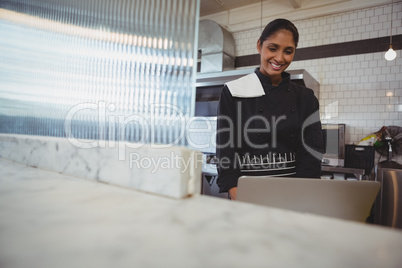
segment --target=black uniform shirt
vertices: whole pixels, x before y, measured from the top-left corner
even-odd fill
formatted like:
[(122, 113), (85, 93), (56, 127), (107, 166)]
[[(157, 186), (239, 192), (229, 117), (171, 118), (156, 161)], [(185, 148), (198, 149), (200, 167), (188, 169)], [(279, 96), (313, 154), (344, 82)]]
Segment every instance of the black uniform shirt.
[(319, 103), (312, 90), (290, 81), (290, 76), (287, 72), (282, 73), (282, 80), (278, 86), (273, 86), (269, 78), (256, 69), (256, 74), (264, 90), (265, 95), (257, 97), (233, 97), (226, 84), (222, 91), (219, 103), (217, 126), (217, 156), (219, 160), (218, 169), (218, 184), (221, 192), (226, 192), (231, 188), (237, 186), (238, 178), (243, 175), (257, 175), (309, 177), (316, 178), (320, 176), (321, 160), (323, 149), (323, 142), (321, 126), (318, 113)]

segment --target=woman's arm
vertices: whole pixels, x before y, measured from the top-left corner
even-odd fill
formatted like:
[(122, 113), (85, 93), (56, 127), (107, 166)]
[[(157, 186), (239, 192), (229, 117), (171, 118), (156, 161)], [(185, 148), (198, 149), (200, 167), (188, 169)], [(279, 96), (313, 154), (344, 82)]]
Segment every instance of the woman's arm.
[[(218, 178), (217, 182), (221, 192), (227, 192), (231, 189), (237, 186), (237, 182), (240, 175), (240, 169), (239, 164), (237, 161), (237, 153), (236, 144), (237, 140), (236, 135), (237, 130), (236, 122), (237, 122), (236, 118), (235, 101), (226, 85), (222, 91), (219, 102), (218, 110), (216, 142), (217, 140), (216, 151), (217, 157), (219, 161), (218, 167)], [(235, 198), (235, 193), (230, 195)]]
[(297, 164), (296, 169), (296, 177), (319, 178), (321, 174), (321, 166), (322, 156), (324, 152), (324, 144), (323, 139), (320, 119), (319, 114), (319, 104), (317, 99), (312, 92), (308, 97), (307, 101), (305, 118), (302, 127), (302, 132), (300, 142), (298, 149), (296, 153)]

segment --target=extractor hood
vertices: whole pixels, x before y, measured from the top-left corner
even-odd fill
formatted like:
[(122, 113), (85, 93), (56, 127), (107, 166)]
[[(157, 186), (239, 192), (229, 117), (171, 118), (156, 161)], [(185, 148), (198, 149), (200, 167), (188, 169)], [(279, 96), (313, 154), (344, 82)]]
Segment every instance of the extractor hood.
[(229, 70), (233, 70), (235, 66), (235, 43), (231, 33), (217, 23), (211, 20), (202, 20), (199, 24), (199, 30), (198, 47), (200, 54), (201, 60), (201, 64), (200, 73), (207, 73), (220, 72)]

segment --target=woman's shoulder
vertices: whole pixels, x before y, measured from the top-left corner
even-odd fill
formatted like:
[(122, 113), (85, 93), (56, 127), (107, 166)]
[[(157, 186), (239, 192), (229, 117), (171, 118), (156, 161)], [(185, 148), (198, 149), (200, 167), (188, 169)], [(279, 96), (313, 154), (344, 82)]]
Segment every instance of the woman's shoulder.
[(289, 89), (294, 92), (301, 97), (310, 98), (314, 97), (314, 91), (311, 89), (307, 87), (292, 81), (290, 81), (289, 85)]

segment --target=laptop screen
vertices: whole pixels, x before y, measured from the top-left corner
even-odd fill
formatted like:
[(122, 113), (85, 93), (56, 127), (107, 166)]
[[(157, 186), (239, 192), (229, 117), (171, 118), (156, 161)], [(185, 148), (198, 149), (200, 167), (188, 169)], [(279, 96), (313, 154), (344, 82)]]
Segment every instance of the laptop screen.
[(372, 206), (380, 188), (380, 183), (375, 181), (352, 181), (312, 179), (300, 178), (270, 177), (256, 176), (243, 176), (239, 178), (237, 194), (237, 200), (261, 205), (326, 216), (356, 221), (365, 222), (370, 213)]

